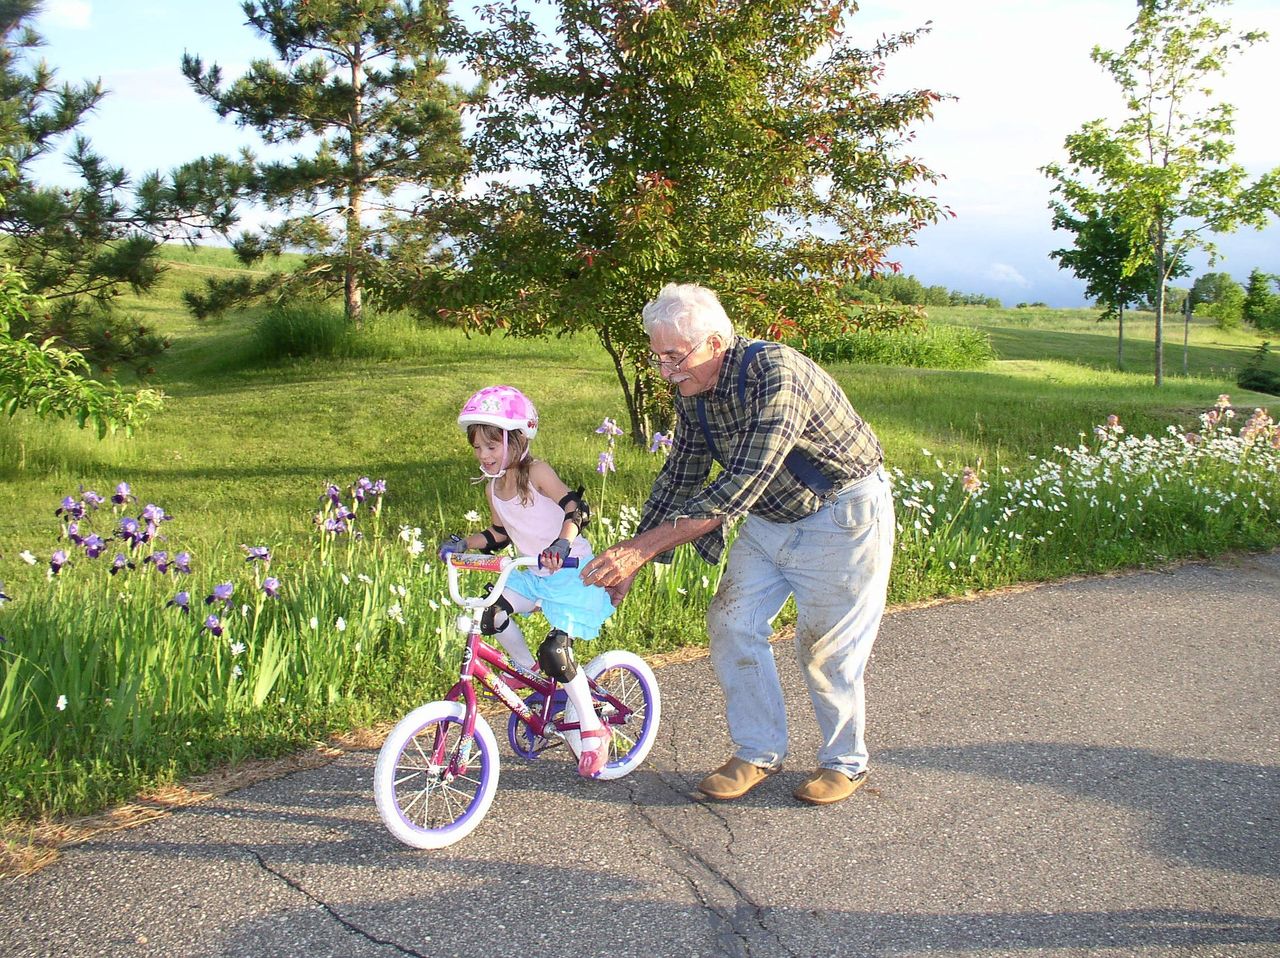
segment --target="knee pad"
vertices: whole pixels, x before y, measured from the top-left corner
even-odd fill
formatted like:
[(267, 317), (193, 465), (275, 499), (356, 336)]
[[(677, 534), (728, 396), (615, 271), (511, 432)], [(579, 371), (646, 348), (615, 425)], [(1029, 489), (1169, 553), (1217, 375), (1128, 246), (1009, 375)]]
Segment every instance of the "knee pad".
[(572, 648), (572, 639), (562, 630), (552, 629), (538, 648), (537, 659), (542, 672), (560, 682), (570, 682), (576, 675), (578, 670)]
[[(490, 636), (498, 634), (504, 630), (510, 621), (510, 617), (514, 610), (508, 600), (501, 595), (494, 604), (485, 608), (481, 616), (480, 627), (481, 634)], [(492, 589), (492, 583), (485, 587), (484, 595), (488, 595)]]

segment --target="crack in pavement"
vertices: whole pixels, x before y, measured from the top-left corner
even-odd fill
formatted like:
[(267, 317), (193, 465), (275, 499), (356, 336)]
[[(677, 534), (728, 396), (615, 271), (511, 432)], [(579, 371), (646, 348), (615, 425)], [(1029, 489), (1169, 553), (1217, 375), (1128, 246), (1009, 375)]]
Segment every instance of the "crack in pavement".
[[(765, 921), (766, 908), (753, 900), (750, 895), (703, 854), (677, 838), (659, 823), (637, 799), (637, 785), (623, 778), (633, 806), (650, 829), (659, 836), (670, 851), (688, 867), (686, 872), (667, 862), (657, 863), (688, 884), (698, 902), (719, 921), (720, 930), (717, 936), (723, 944), (732, 948), (727, 954), (751, 956), (753, 939), (766, 936), (772, 954), (778, 947), (794, 958), (800, 958)], [(704, 872), (712, 881), (728, 890), (737, 903), (732, 909), (715, 904), (699, 878)], [(693, 806), (709, 813), (729, 836), (723, 848), (731, 855), (734, 842), (733, 827), (722, 814), (701, 802), (691, 802)], [(659, 770), (655, 769), (657, 781), (674, 793), (686, 796), (688, 791), (678, 787)]]
[(342, 916), (335, 908), (305, 888), (302, 884), (269, 865), (257, 850), (250, 848), (246, 850), (254, 857), (261, 869), (270, 874), (306, 898), (319, 906), (332, 918), (350, 932), (372, 943), (393, 948), (399, 953), (417, 958), (431, 958), (429, 956), (393, 941), (376, 937)]

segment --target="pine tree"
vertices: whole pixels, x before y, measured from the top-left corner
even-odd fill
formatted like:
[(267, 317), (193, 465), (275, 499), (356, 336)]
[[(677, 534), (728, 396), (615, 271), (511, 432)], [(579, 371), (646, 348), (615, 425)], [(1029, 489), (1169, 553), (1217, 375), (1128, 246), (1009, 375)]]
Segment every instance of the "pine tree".
[(294, 144), (307, 150), (283, 161), (247, 158), (254, 173), (243, 196), (285, 216), (261, 233), (241, 233), (233, 245), (247, 264), (267, 254), (300, 249), (308, 254), (305, 267), (289, 277), (280, 273), (265, 282), (233, 288), (212, 284), (207, 295), (188, 299), (198, 315), (297, 282), (332, 287), (340, 278), (348, 321), (361, 323), (365, 287), (386, 283), (387, 250), (401, 231), (412, 230), (433, 190), (456, 188), (469, 163), (461, 142), (460, 110), (469, 94), (440, 78), (447, 67), (437, 52), (447, 8), (435, 0), (251, 0), (242, 5), (249, 25), (272, 44), (279, 62), (255, 60), (245, 75), (225, 86), (218, 65), (205, 66), (198, 56), (184, 55), (182, 70), (197, 92), (223, 116), (259, 132), (267, 145)]
[[(209, 198), (208, 185), (217, 180), (219, 195), (234, 188), (226, 166), (195, 164), (164, 176), (150, 172), (135, 183), (127, 172), (101, 156), (77, 130), (106, 93), (97, 82), (58, 83), (55, 71), (35, 55), (43, 40), (27, 23), (39, 5), (33, 0), (1, 0), (0, 5), (0, 154), (11, 162), (0, 176), (0, 235), (4, 236), (3, 256), (22, 277), (23, 287), (42, 299), (42, 308), (15, 316), (13, 332), (19, 336), (29, 333), (41, 340), (52, 337), (104, 368), (126, 362), (143, 371), (166, 341), (113, 307), (114, 300), (127, 289), (142, 293), (152, 287), (160, 275), (159, 241), (232, 221), (228, 205)], [(55, 188), (37, 183), (32, 170), (39, 159), (62, 152), (79, 179), (71, 188)]]

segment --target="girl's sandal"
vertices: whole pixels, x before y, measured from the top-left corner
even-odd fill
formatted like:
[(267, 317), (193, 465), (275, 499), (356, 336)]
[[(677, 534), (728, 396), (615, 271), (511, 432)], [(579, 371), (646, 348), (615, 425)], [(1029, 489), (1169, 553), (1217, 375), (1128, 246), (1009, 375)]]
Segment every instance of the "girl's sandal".
[[(609, 752), (612, 736), (611, 729), (607, 725), (599, 728), (580, 732), (580, 737), (582, 741), (582, 748), (579, 759), (578, 771), (581, 776), (590, 778), (598, 774), (606, 765), (609, 759)], [(594, 747), (589, 747), (585, 741), (589, 738), (600, 740)]]

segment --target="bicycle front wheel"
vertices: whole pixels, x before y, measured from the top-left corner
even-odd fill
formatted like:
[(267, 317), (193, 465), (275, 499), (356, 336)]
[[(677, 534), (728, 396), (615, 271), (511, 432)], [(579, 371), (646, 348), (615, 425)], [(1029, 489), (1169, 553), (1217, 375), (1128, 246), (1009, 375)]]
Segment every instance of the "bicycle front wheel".
[[(598, 714), (609, 725), (613, 734), (608, 763), (594, 778), (605, 780), (621, 778), (635, 769), (647, 756), (656, 738), (660, 719), (661, 703), (656, 677), (648, 665), (638, 656), (627, 651), (613, 650), (599, 655), (585, 667), (586, 674), (596, 683), (598, 690), (593, 696)], [(599, 692), (606, 692), (630, 711), (625, 721), (619, 719), (617, 709)], [(566, 733), (566, 739), (575, 755), (580, 754), (580, 735), (575, 729)], [(577, 723), (577, 714), (569, 702), (565, 708), (565, 720), (570, 723)]]
[(450, 846), (470, 834), (485, 816), (496, 792), (500, 768), (497, 742), (485, 718), (477, 715), (474, 738), (466, 742), (461, 732), (465, 711), (462, 703), (440, 701), (423, 705), (403, 718), (388, 736), (380, 752), (374, 775), (375, 801), (381, 820), (394, 837), (414, 848), (435, 849)]

